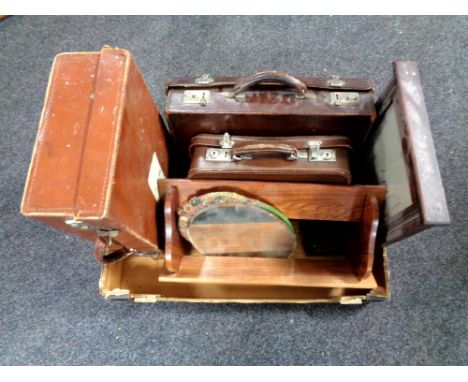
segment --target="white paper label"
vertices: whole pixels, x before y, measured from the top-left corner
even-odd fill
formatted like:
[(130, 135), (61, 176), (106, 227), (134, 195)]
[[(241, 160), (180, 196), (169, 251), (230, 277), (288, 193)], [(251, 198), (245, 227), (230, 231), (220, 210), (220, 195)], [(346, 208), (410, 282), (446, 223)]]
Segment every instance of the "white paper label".
[(159, 179), (164, 179), (165, 177), (155, 152), (153, 155), (149, 173), (148, 178), (148, 184), (154, 196), (156, 201), (159, 201), (158, 180)]

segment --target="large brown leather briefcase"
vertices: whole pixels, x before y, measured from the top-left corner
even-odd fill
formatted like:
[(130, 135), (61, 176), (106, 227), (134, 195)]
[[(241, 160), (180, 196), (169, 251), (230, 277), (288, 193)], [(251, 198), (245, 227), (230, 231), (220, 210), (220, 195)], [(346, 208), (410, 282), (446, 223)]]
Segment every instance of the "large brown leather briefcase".
[[(370, 91), (373, 86), (367, 80), (343, 79), (299, 79), (300, 83), (282, 74), (255, 77), (250, 79), (201, 77), (197, 80), (176, 80), (169, 83), (167, 114), (175, 142), (187, 148), (191, 138), (200, 133), (242, 134), (266, 136), (265, 125), (281, 136), (305, 135), (302, 127), (307, 127), (307, 135), (348, 135), (359, 154), (354, 163), (356, 179), (352, 185), (233, 180), (185, 179), (169, 177), (175, 163), (168, 157), (189, 152), (167, 150), (168, 139), (158, 111), (134, 59), (127, 50), (105, 47), (99, 52), (64, 53), (55, 57), (21, 207), (22, 214), (96, 243), (97, 257), (103, 263), (99, 289), (105, 298), (152, 302), (161, 300), (227, 302), (321, 302), (360, 303), (368, 300), (389, 298), (386, 246), (431, 226), (449, 223), (449, 218), (416, 63), (406, 61), (395, 62), (393, 79), (375, 104)], [(272, 206), (293, 223), (298, 239), (293, 255), (287, 258), (265, 258), (218, 256), (201, 256), (183, 240), (177, 228), (177, 209), (196, 196), (218, 191), (238, 193)], [(343, 105), (332, 104), (332, 93), (340, 93), (335, 100)]]
[(367, 135), (375, 116), (374, 85), (372, 80), (333, 77), (328, 79), (312, 77), (297, 78), (281, 71), (265, 71), (246, 77), (212, 77), (206, 74), (197, 78), (174, 78), (167, 82), (166, 87), (167, 98), (165, 112), (179, 155), (186, 153), (191, 140), (195, 136), (201, 134), (223, 134), (255, 136), (277, 136), (344, 135), (351, 139), (354, 146), (359, 147)]

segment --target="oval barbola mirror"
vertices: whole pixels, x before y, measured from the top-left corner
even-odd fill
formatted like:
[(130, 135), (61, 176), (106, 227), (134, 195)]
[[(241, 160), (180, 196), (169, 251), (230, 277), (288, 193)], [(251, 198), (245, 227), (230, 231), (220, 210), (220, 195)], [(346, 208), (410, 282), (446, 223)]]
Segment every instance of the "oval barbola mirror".
[(282, 213), (273, 207), (260, 201), (232, 192), (213, 192), (191, 198), (178, 209), (179, 219), (178, 224), (181, 235), (190, 242), (201, 255), (268, 257), (289, 257), (294, 251), (296, 244), (296, 235), (292, 224)]

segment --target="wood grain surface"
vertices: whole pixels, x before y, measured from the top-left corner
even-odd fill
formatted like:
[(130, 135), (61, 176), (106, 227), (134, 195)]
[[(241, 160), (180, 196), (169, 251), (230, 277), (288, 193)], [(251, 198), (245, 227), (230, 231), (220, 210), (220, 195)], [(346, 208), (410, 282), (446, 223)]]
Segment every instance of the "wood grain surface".
[(177, 272), (183, 255), (184, 250), (181, 237), (178, 230), (176, 212), (178, 201), (178, 193), (177, 188), (171, 186), (165, 196), (164, 209), (165, 231), (165, 250), (164, 254), (165, 258), (165, 266), (169, 272)]
[(208, 284), (212, 283), (244, 285), (273, 285), (319, 287), (346, 288), (371, 289), (378, 286), (373, 275), (361, 280), (355, 275), (351, 262), (344, 257), (297, 259), (248, 258), (230, 257), (204, 256), (183, 256), (178, 272), (174, 274), (163, 274), (159, 276), (159, 282), (171, 282)]
[(205, 180), (171, 179), (160, 179), (158, 185), (160, 194), (164, 195), (171, 186), (177, 187), (179, 192), (179, 205), (194, 196), (216, 191), (231, 191), (250, 197), (258, 199), (273, 206), (278, 209), (290, 219), (319, 220), (346, 221), (360, 221), (366, 195), (370, 194), (375, 196), (380, 206), (384, 202), (386, 187), (378, 185), (374, 186), (345, 186), (297, 183), (275, 182), (239, 181)]
[(377, 232), (379, 221), (379, 210), (376, 198), (372, 195), (367, 195), (364, 205), (362, 219), (359, 228), (359, 237), (354, 238), (355, 240), (355, 245), (350, 241), (349, 249), (352, 255), (352, 259), (356, 275), (360, 279), (366, 278), (371, 274), (373, 266)]

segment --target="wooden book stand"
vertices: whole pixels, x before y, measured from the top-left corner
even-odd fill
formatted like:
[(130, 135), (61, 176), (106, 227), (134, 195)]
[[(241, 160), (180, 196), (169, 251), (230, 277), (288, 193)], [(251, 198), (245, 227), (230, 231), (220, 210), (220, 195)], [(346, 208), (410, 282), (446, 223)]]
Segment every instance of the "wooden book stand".
[[(375, 288), (377, 284), (372, 274), (373, 258), (379, 218), (379, 207), (383, 203), (386, 190), (385, 186), (345, 186), (310, 184), (258, 182), (169, 179), (159, 180), (160, 195), (164, 198), (165, 237), (165, 270), (159, 277), (159, 282), (247, 285), (271, 285), (348, 288)], [(278, 208), (290, 219), (301, 221), (332, 221), (345, 223), (345, 240), (349, 242), (346, 253), (337, 253), (332, 256), (307, 256), (309, 251), (300, 244), (291, 259), (243, 257), (202, 256), (192, 249), (179, 234), (177, 226), (177, 208), (186, 200), (193, 196), (220, 190), (236, 192), (261, 200)], [(298, 235), (306, 234), (299, 231)]]

